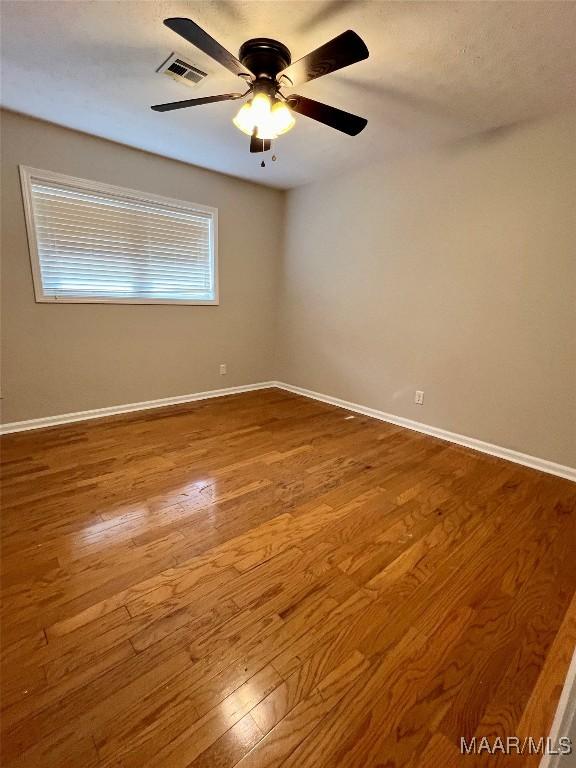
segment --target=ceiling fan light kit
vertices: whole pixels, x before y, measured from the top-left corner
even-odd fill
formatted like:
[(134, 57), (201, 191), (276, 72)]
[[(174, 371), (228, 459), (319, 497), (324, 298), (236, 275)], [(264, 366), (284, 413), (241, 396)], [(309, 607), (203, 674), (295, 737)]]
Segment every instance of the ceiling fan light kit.
[(292, 64), (290, 51), (283, 43), (267, 38), (254, 38), (241, 45), (238, 60), (189, 18), (168, 18), (164, 24), (243, 80), (248, 87), (246, 93), (231, 93), (152, 106), (155, 111), (162, 112), (221, 101), (234, 100), (250, 96), (233, 119), (234, 126), (250, 137), (250, 152), (264, 152), (270, 150), (272, 140), (290, 130), (295, 124), (294, 113), (303, 115), (351, 136), (357, 135), (368, 124), (366, 119), (328, 105), (294, 94), (285, 97), (280, 88), (297, 86), (367, 58), (370, 53), (362, 40), (353, 30), (348, 30)]
[(259, 139), (274, 139), (291, 129), (295, 125), (295, 120), (290, 110), (285, 103), (263, 92), (259, 92), (250, 100), (243, 105), (233, 120), (234, 125), (244, 133), (250, 136), (254, 135)]

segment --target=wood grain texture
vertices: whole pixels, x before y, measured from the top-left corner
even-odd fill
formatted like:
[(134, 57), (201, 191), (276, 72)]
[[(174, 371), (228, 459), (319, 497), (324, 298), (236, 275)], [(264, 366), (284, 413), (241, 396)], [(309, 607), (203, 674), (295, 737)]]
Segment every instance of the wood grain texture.
[(148, 412), (2, 437), (3, 506), (2, 519), (2, 753), (6, 768), (292, 768), (362, 768), (446, 765), (536, 765), (528, 760), (460, 756), (460, 736), (547, 736), (575, 642), (576, 542), (576, 486), (571, 483), (403, 429), (281, 391), (267, 390)]

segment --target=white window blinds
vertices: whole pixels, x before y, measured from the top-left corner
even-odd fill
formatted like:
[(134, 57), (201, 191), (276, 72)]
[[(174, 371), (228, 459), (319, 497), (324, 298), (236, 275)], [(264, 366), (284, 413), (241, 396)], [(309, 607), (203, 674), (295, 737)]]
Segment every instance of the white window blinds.
[(39, 301), (70, 301), (134, 303), (217, 303), (217, 283), (215, 249), (216, 210), (204, 207), (30, 169), (21, 169), (37, 295)]

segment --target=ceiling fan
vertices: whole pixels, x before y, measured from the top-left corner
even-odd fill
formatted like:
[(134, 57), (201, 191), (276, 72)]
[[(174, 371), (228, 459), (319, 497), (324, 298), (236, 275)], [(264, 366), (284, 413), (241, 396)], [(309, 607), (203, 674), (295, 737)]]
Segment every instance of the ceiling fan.
[(169, 18), (164, 20), (165, 25), (246, 82), (248, 89), (243, 93), (230, 93), (151, 106), (154, 111), (162, 112), (222, 101), (241, 99), (249, 95), (249, 100), (245, 102), (233, 120), (235, 126), (251, 137), (250, 152), (265, 152), (271, 148), (271, 141), (292, 128), (295, 122), (293, 113), (298, 113), (352, 136), (359, 134), (367, 124), (367, 119), (297, 94), (283, 95), (280, 88), (300, 85), (365, 59), (370, 55), (364, 41), (352, 30), (344, 32), (292, 64), (290, 50), (281, 42), (266, 38), (255, 38), (247, 41), (240, 47), (239, 60), (235, 57), (195, 23), (188, 18)]

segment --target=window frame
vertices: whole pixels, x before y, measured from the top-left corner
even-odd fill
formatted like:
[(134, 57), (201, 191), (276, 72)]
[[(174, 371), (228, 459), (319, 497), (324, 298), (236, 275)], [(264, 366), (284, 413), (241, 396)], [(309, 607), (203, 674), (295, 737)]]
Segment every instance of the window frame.
[[(200, 305), (219, 305), (218, 216), (217, 208), (100, 182), (83, 179), (65, 174), (19, 165), (20, 177), (35, 297), (36, 303), (107, 304), (175, 305), (185, 306)], [(44, 294), (34, 215), (34, 203), (31, 183), (33, 179), (50, 182), (58, 182), (90, 192), (108, 193), (115, 196), (123, 196), (139, 202), (167, 204), (189, 212), (200, 212), (210, 214), (212, 221), (210, 236), (211, 264), (213, 273), (214, 299), (187, 300), (151, 298), (65, 296), (61, 297)]]

